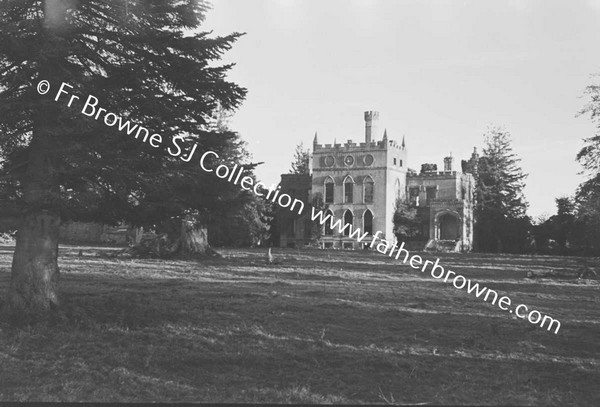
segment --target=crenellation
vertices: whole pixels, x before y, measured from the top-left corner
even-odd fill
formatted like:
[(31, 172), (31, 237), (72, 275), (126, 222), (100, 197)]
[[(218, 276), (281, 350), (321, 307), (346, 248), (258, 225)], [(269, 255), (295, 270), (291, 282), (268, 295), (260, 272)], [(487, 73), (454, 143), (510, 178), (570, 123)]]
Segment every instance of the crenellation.
[(462, 173), (455, 171), (428, 171), (418, 174), (407, 174), (407, 177), (411, 177), (416, 178), (425, 176), (426, 177), (453, 177), (457, 175), (458, 174), (462, 174)]
[[(393, 221), (396, 198), (404, 199), (411, 205), (418, 208), (420, 218), (425, 219), (422, 238), (425, 248), (435, 248), (435, 242), (454, 240), (458, 243), (453, 246), (465, 251), (471, 250), (473, 235), (473, 205), (474, 179), (471, 174), (455, 171), (452, 167), (452, 156), (444, 157), (444, 171), (438, 171), (436, 165), (429, 166), (432, 170), (418, 174), (409, 172), (407, 158), (408, 154), (404, 135), (401, 142), (389, 138), (385, 129), (381, 139), (374, 139), (379, 113), (368, 110), (365, 114), (365, 141), (357, 143), (350, 139), (345, 143), (319, 144), (315, 133), (311, 166), (308, 184), (298, 178), (298, 187), (293, 177), (283, 176), (282, 183), (290, 190), (298, 190), (299, 185), (310, 185), (303, 193), (309, 203), (319, 193), (327, 207), (336, 218), (371, 235), (380, 230), (378, 238), (392, 243), (396, 242)], [(307, 217), (285, 218), (281, 231), (280, 244), (285, 247), (308, 244), (310, 239), (302, 230), (306, 231)], [(325, 234), (325, 228), (318, 244), (325, 248), (359, 248), (359, 244), (348, 235), (337, 231)], [(285, 222), (295, 223), (286, 226)]]

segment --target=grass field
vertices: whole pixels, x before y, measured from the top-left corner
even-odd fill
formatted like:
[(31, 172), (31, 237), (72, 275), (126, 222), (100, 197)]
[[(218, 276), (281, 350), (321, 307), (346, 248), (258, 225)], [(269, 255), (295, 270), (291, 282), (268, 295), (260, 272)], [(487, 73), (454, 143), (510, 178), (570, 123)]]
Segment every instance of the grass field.
[[(441, 255), (442, 264), (511, 297), (514, 303), (523, 303), (562, 321), (557, 335), (518, 319), (492, 305), (379, 254), (365, 252), (273, 250), (282, 265), (265, 265), (265, 250), (222, 250), (224, 258), (203, 261), (107, 260), (96, 255), (102, 248), (65, 246), (60, 254), (62, 313), (46, 325), (23, 329), (0, 325), (0, 401), (106, 401), (336, 403), (508, 404), (513, 405), (600, 405), (600, 285), (595, 281), (524, 278), (528, 270), (576, 269), (577, 258), (475, 255)], [(2, 246), (0, 250), (0, 293), (4, 293), (8, 286), (12, 247)]]

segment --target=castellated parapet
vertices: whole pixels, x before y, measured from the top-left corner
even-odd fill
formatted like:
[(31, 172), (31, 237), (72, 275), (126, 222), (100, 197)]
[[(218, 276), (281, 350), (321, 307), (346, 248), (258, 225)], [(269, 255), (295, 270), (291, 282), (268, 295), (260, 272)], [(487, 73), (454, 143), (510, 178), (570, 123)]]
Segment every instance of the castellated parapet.
[[(367, 110), (364, 114), (365, 125), (364, 142), (348, 140), (344, 143), (321, 144), (315, 132), (311, 165), (311, 174), (298, 179), (282, 175), (282, 189), (299, 192), (311, 188), (305, 196), (307, 204), (320, 194), (327, 209), (325, 215), (330, 215), (368, 235), (370, 242), (376, 232), (381, 231), (376, 238), (396, 242), (393, 226), (393, 216), (397, 199), (404, 200), (417, 209), (419, 215), (424, 221), (422, 233), (418, 238), (423, 240), (421, 247), (435, 250), (448, 246), (455, 250), (471, 250), (473, 235), (473, 200), (474, 180), (470, 169), (464, 172), (454, 170), (451, 156), (444, 158), (444, 171), (434, 171), (411, 175), (407, 167), (407, 149), (404, 136), (400, 142), (388, 138), (387, 129), (381, 137), (377, 131), (379, 112)], [(285, 247), (294, 247), (307, 244), (310, 218), (286, 219), (281, 225), (280, 244)], [(356, 249), (364, 245), (346, 234), (323, 227), (319, 245), (324, 248)], [(476, 163), (477, 157), (475, 151), (469, 163)], [(470, 164), (463, 166), (469, 168), (477, 166)]]
[(384, 140), (367, 142), (356, 143), (349, 139), (346, 143), (342, 144), (338, 143), (334, 144), (313, 144), (313, 152), (320, 150), (342, 150), (347, 151), (355, 149), (355, 150), (374, 149), (384, 150), (388, 149), (405, 150), (406, 148), (394, 140), (392, 140), (382, 141)]

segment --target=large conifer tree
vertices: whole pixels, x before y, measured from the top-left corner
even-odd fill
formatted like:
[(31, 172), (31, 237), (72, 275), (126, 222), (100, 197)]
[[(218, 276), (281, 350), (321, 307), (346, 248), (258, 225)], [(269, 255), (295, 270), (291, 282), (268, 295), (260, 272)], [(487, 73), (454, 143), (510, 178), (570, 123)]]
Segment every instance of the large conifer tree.
[[(241, 102), (246, 91), (225, 79), (229, 67), (213, 64), (240, 34), (214, 38), (204, 32), (188, 34), (199, 27), (208, 8), (203, 0), (4, 0), (0, 4), (0, 131), (2, 192), (20, 207), (22, 218), (13, 259), (10, 289), (5, 301), (5, 310), (23, 320), (43, 316), (58, 304), (58, 228), (61, 220), (72, 218), (110, 222), (126, 220), (139, 224), (208, 211), (211, 206), (222, 205), (223, 181), (197, 170), (199, 157), (187, 163), (182, 161), (197, 143), (198, 152), (209, 150), (224, 152), (235, 137), (232, 132), (220, 133), (209, 124), (216, 108), (233, 109)], [(81, 113), (87, 95), (93, 95), (102, 108), (162, 136), (157, 148), (104, 122)], [(185, 141), (178, 141), (184, 152), (179, 156), (166, 154), (174, 136), (186, 136)], [(41, 80), (47, 80), (51, 90), (43, 96), (35, 88)], [(73, 87), (57, 101), (53, 100), (63, 82)], [(70, 95), (78, 95), (80, 99), (67, 106)]]
[(487, 251), (500, 251), (507, 250), (506, 245), (511, 244), (524, 238), (526, 230), (521, 230), (526, 223), (526, 210), (528, 206), (523, 193), (524, 180), (527, 176), (522, 170), (519, 164), (520, 160), (512, 151), (510, 132), (498, 127), (490, 127), (484, 136), (484, 144), (483, 153), (479, 160), (476, 181), (476, 197), (475, 216), (476, 222), (475, 237), (478, 250)]

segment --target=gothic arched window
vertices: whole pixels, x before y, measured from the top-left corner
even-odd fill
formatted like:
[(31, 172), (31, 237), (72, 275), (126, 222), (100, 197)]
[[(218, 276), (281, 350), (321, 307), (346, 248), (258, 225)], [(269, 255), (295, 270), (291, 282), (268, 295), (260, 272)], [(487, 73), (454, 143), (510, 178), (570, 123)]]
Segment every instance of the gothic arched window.
[(334, 180), (330, 177), (325, 178), (324, 187), (324, 193), (325, 203), (334, 203), (334, 188), (335, 184)]
[(364, 186), (364, 202), (367, 203), (373, 203), (374, 197), (374, 183), (373, 179), (369, 176), (367, 176), (363, 182)]
[(353, 201), (353, 195), (354, 181), (351, 176), (347, 176), (344, 180), (343, 186), (344, 190), (344, 203), (352, 203)]

